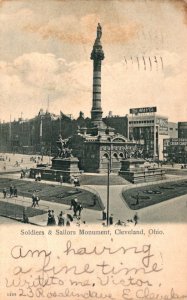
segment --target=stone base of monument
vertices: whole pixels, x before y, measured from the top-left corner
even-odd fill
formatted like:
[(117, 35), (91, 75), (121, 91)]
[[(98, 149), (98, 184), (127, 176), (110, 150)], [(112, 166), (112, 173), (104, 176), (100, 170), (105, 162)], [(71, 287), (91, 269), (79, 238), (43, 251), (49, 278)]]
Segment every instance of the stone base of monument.
[(78, 158), (74, 157), (62, 158), (57, 157), (59, 158), (53, 158), (52, 161), (52, 166), (51, 168), (47, 167), (43, 167), (31, 168), (30, 173), (30, 177), (32, 178), (36, 178), (38, 174), (41, 174), (41, 180), (60, 181), (62, 175), (63, 181), (64, 182), (70, 182), (70, 181), (72, 177), (76, 177), (80, 175), (80, 171), (78, 167), (78, 162), (79, 162)]
[(145, 161), (142, 159), (134, 159), (130, 158), (132, 159), (126, 159), (121, 161), (121, 168), (118, 174), (127, 180), (133, 183), (150, 182), (156, 181), (160, 180), (165, 179), (165, 171), (161, 169), (157, 168), (146, 168), (144, 165)]

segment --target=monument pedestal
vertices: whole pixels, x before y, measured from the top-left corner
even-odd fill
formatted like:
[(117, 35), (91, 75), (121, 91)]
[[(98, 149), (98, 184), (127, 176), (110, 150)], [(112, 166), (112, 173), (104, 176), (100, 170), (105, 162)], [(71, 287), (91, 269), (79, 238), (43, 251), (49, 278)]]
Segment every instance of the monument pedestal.
[(161, 169), (157, 168), (150, 168), (148, 169), (144, 167), (144, 162), (146, 162), (142, 159), (136, 159), (132, 158), (130, 159), (126, 159), (121, 161), (121, 168), (118, 174), (127, 180), (133, 183), (139, 183), (143, 182), (156, 181), (160, 180), (165, 179), (165, 171)]
[(78, 167), (78, 162), (79, 162), (78, 158), (74, 157), (70, 157), (66, 158), (57, 157), (52, 159), (52, 167), (50, 168), (44, 168), (39, 167), (35, 168), (32, 168), (30, 172), (30, 176), (31, 178), (35, 178), (36, 174), (40, 173), (41, 175), (41, 179), (46, 180), (56, 181), (60, 181), (62, 176), (64, 182), (70, 182), (70, 180), (74, 175), (75, 177), (80, 175), (80, 171)]
[(78, 158), (74, 157), (69, 157), (67, 158), (53, 158), (52, 161), (52, 168), (50, 169), (56, 170), (57, 173), (61, 172), (61, 174), (63, 177), (63, 179), (65, 182), (69, 182), (71, 177), (80, 175), (80, 171), (78, 167), (78, 162), (79, 162)]

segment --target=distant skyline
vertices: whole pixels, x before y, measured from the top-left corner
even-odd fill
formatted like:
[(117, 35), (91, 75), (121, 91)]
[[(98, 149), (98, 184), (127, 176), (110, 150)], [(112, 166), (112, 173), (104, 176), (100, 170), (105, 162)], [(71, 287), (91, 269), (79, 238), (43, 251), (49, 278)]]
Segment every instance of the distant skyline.
[(136, 107), (157, 106), (159, 114), (168, 116), (170, 122), (187, 121), (187, 8), (187, 1), (153, 0), (108, 0), (91, 1), (83, 0), (47, 0), (43, 1), (35, 0), (26, 1), (22, 0), (0, 0), (0, 121), (6, 121), (17, 119), (23, 114), (23, 119), (35, 117), (41, 108), (47, 109), (49, 100), (49, 112), (59, 114), (61, 110), (64, 114), (71, 114), (76, 118), (82, 110), (86, 116), (90, 117), (92, 102), (92, 62), (89, 57), (95, 40), (97, 23), (100, 22), (103, 30), (102, 43), (105, 56), (102, 67), (102, 108), (104, 117), (111, 111), (116, 115), (124, 115), (129, 114), (129, 109)]

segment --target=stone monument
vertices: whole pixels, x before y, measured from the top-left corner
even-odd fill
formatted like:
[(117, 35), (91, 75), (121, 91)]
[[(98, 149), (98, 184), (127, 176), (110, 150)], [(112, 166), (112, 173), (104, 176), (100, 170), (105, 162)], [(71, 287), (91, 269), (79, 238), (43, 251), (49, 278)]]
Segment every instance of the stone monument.
[(32, 168), (30, 172), (30, 177), (34, 178), (40, 173), (42, 178), (40, 179), (57, 181), (70, 182), (71, 178), (76, 177), (80, 175), (80, 172), (78, 166), (79, 161), (78, 158), (77, 158), (72, 155), (72, 151), (69, 147), (68, 144), (68, 140), (63, 140), (61, 136), (60, 134), (57, 141), (56, 141), (58, 153), (57, 154), (52, 160), (52, 168), (39, 166), (36, 168)]
[(150, 168), (145, 167), (144, 162), (145, 164), (145, 160), (141, 158), (140, 159), (136, 158), (128, 158), (130, 159), (125, 159), (121, 161), (121, 168), (119, 172), (119, 176), (120, 175), (127, 180), (133, 183), (137, 183), (162, 180), (163, 179), (165, 179), (165, 171), (159, 168), (153, 167), (148, 167)]
[(72, 149), (69, 148), (68, 143), (68, 138), (67, 140), (63, 140), (61, 136), (60, 134), (56, 143), (57, 143), (58, 152), (57, 156), (52, 159), (52, 170), (56, 170), (58, 175), (59, 171), (60, 171), (60, 175), (63, 176), (63, 180), (67, 182), (69, 182), (69, 181), (72, 176), (76, 176), (80, 175), (80, 172), (78, 166), (79, 161), (78, 158), (73, 156), (72, 153)]

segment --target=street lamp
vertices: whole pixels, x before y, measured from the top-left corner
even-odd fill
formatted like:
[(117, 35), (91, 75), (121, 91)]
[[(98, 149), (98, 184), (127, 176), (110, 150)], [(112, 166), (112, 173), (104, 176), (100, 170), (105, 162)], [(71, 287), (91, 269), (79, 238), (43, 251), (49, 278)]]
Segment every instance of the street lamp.
[(107, 226), (109, 226), (109, 206), (110, 202), (109, 204), (110, 200), (110, 175), (112, 164), (112, 148), (111, 139), (110, 141), (110, 150), (109, 159), (107, 165)]
[(110, 178), (109, 174), (110, 176), (110, 162), (108, 162), (107, 167), (107, 227), (109, 224), (109, 195), (110, 197), (109, 192)]

